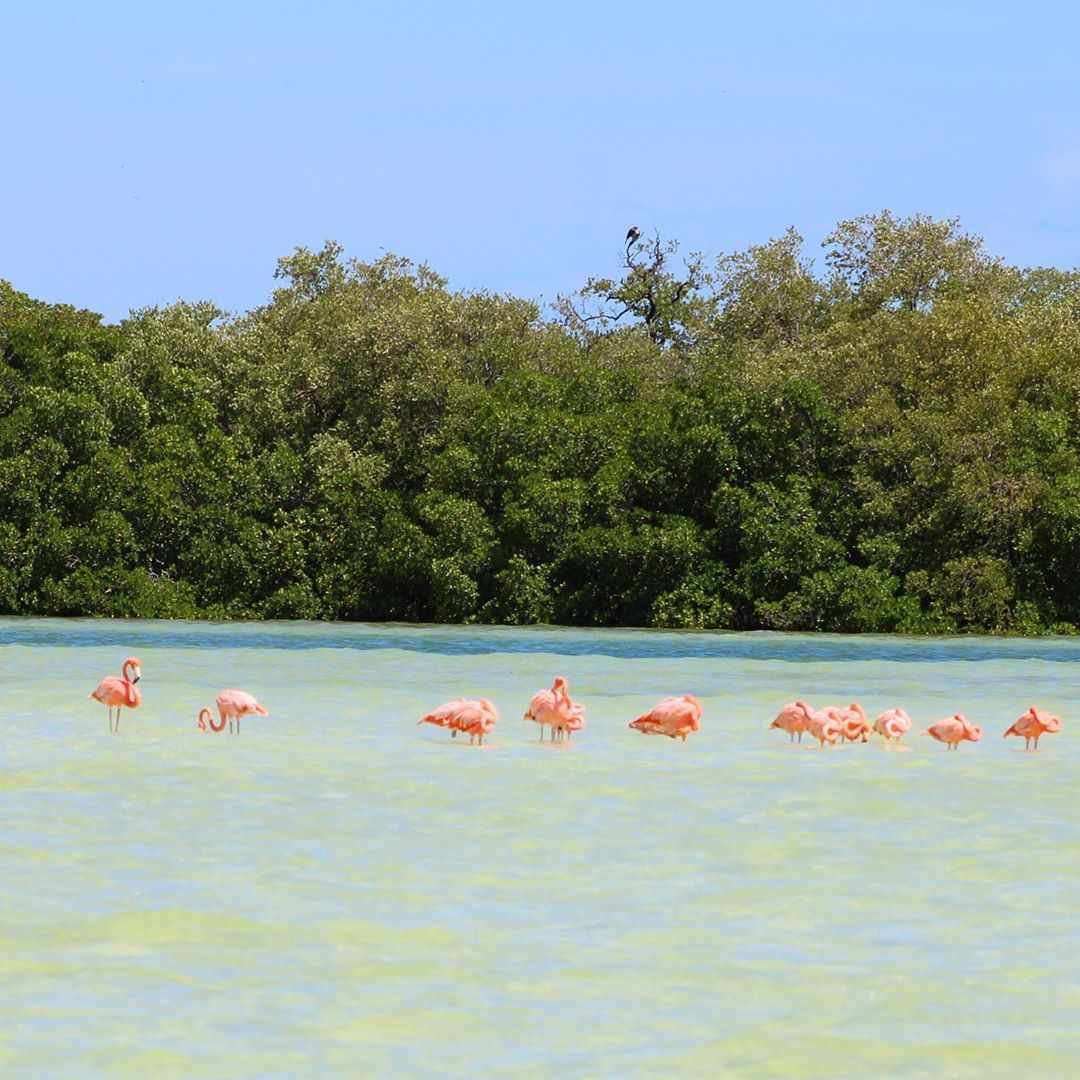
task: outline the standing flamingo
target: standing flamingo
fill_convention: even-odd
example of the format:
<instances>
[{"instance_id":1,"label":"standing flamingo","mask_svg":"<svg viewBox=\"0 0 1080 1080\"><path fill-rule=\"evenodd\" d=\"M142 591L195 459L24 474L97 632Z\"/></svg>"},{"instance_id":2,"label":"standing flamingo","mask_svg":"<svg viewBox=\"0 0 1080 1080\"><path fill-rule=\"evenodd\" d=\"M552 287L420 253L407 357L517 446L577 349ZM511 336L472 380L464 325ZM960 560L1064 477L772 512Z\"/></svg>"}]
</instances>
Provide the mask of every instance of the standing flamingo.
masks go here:
<instances>
[{"instance_id":1,"label":"standing flamingo","mask_svg":"<svg viewBox=\"0 0 1080 1080\"><path fill-rule=\"evenodd\" d=\"M803 733L807 730L807 722L813 711L810 705L802 700L797 700L784 706L770 725L770 729L774 728L789 731L789 742L794 742L797 734L799 743L801 742Z\"/></svg>"},{"instance_id":2,"label":"standing flamingo","mask_svg":"<svg viewBox=\"0 0 1080 1080\"><path fill-rule=\"evenodd\" d=\"M833 745L841 738L843 731L840 715L842 711L833 707L813 711L807 719L806 728L813 738L819 740L820 748L824 749L826 743Z\"/></svg>"},{"instance_id":3,"label":"standing flamingo","mask_svg":"<svg viewBox=\"0 0 1080 1080\"><path fill-rule=\"evenodd\" d=\"M543 741L544 726L548 724L551 728L552 741L569 735L572 731L581 729L584 725L584 706L572 701L569 694L567 681L563 676L556 676L551 688L538 691L533 695L529 706L522 719L536 722L540 727L540 741Z\"/></svg>"},{"instance_id":4,"label":"standing flamingo","mask_svg":"<svg viewBox=\"0 0 1080 1080\"><path fill-rule=\"evenodd\" d=\"M980 726L971 724L964 715L957 713L953 717L944 719L933 724L921 734L929 735L938 741L946 744L950 750L955 750L961 741L980 741L983 732Z\"/></svg>"},{"instance_id":5,"label":"standing flamingo","mask_svg":"<svg viewBox=\"0 0 1080 1080\"><path fill-rule=\"evenodd\" d=\"M573 732L580 731L584 726L584 716L585 706L579 703L571 703L567 716L561 716L552 726L552 737L553 741L569 740Z\"/></svg>"},{"instance_id":6,"label":"standing flamingo","mask_svg":"<svg viewBox=\"0 0 1080 1080\"><path fill-rule=\"evenodd\" d=\"M224 689L216 698L220 721L216 727L211 720L211 729L220 732L228 721L230 733L233 731L233 722L235 719L235 733L240 734L240 718L245 715L254 715L269 716L268 710L257 701L255 697L246 691L235 689Z\"/></svg>"},{"instance_id":7,"label":"standing flamingo","mask_svg":"<svg viewBox=\"0 0 1080 1080\"><path fill-rule=\"evenodd\" d=\"M1039 738L1045 733L1055 733L1061 730L1062 724L1061 718L1035 706L1030 706L1029 711L1022 716L1008 729L1004 732L1003 737L1012 735L1025 737L1025 750L1029 749L1030 743L1034 740L1034 747L1037 751Z\"/></svg>"},{"instance_id":8,"label":"standing flamingo","mask_svg":"<svg viewBox=\"0 0 1080 1080\"><path fill-rule=\"evenodd\" d=\"M109 732L119 732L120 707L137 708L141 703L141 694L136 685L141 678L141 663L137 658L131 657L122 662L122 676L105 676L89 697L107 705ZM115 727L112 710L116 707Z\"/></svg>"},{"instance_id":9,"label":"standing flamingo","mask_svg":"<svg viewBox=\"0 0 1080 1080\"><path fill-rule=\"evenodd\" d=\"M489 699L471 699L459 698L448 702L420 718L417 723L428 723L441 727L449 728L453 738L459 731L470 736L470 746L476 740L482 745L484 735L490 732L498 720L498 711Z\"/></svg>"},{"instance_id":10,"label":"standing flamingo","mask_svg":"<svg viewBox=\"0 0 1080 1080\"><path fill-rule=\"evenodd\" d=\"M452 737L456 737L456 729L451 727L451 720L460 710L468 704L469 699L458 698L447 702L437 708L420 719L417 723L427 723L437 726L451 728Z\"/></svg>"},{"instance_id":11,"label":"standing flamingo","mask_svg":"<svg viewBox=\"0 0 1080 1080\"><path fill-rule=\"evenodd\" d=\"M910 716L901 708L894 708L884 712L878 716L874 724L873 730L884 737L887 742L899 741L910 728L912 723Z\"/></svg>"},{"instance_id":12,"label":"standing flamingo","mask_svg":"<svg viewBox=\"0 0 1080 1080\"><path fill-rule=\"evenodd\" d=\"M841 735L844 741L856 742L860 741L864 743L868 742L872 728L863 708L859 703L853 702L847 708L827 707L827 711L832 711L841 726Z\"/></svg>"},{"instance_id":13,"label":"standing flamingo","mask_svg":"<svg viewBox=\"0 0 1080 1080\"><path fill-rule=\"evenodd\" d=\"M637 730L644 734L663 735L673 739L680 738L685 742L688 732L700 730L700 720L703 708L697 698L689 694L664 699L646 713L629 723L629 727Z\"/></svg>"}]
</instances>

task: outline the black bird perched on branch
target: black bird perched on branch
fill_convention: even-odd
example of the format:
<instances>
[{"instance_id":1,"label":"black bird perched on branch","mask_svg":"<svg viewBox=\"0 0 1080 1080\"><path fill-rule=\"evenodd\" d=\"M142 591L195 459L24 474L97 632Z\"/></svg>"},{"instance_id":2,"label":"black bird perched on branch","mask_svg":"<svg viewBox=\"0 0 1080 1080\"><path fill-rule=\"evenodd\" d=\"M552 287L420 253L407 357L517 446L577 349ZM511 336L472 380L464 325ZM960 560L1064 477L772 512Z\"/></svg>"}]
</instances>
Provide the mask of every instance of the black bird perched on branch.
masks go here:
<instances>
[{"instance_id":1,"label":"black bird perched on branch","mask_svg":"<svg viewBox=\"0 0 1080 1080\"><path fill-rule=\"evenodd\" d=\"M639 239L641 234L640 230L636 225L632 225L629 229L626 235L626 246L628 248Z\"/></svg>"}]
</instances>

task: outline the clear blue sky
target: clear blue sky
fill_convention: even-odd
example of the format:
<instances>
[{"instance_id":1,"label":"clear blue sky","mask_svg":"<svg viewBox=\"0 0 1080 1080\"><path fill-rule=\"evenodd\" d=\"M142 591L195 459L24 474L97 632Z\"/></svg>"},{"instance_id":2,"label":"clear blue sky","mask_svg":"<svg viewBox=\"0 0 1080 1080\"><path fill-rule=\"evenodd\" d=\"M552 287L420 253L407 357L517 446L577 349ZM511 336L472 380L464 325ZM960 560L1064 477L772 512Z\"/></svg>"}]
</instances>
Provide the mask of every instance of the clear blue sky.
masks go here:
<instances>
[{"instance_id":1,"label":"clear blue sky","mask_svg":"<svg viewBox=\"0 0 1080 1080\"><path fill-rule=\"evenodd\" d=\"M813 249L838 219L880 209L960 216L994 251L1019 264L1080 265L1080 9L1075 3L913 2L610 3L604 0L517 5L486 0L373 2L84 3L8 4L0 17L2 129L0 148L0 276L41 299L75 303L119 319L130 307L206 298L236 312L265 300L277 256L333 237L361 259L387 249L430 264L458 287L508 291L547 300L615 267L625 229L633 222L712 255L745 247L796 225Z\"/></svg>"}]
</instances>

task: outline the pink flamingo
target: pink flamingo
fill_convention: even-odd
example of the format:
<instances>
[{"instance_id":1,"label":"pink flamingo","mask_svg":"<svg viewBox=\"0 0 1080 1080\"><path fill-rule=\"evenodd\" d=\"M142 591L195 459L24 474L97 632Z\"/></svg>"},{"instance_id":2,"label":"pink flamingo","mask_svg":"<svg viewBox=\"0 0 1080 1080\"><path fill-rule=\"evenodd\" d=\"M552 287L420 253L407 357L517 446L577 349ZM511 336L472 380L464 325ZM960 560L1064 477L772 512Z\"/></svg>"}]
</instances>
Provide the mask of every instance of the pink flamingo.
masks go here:
<instances>
[{"instance_id":1,"label":"pink flamingo","mask_svg":"<svg viewBox=\"0 0 1080 1080\"><path fill-rule=\"evenodd\" d=\"M959 713L950 718L946 718L933 724L921 734L929 735L938 741L946 744L950 750L955 750L961 741L966 741L978 742L983 734L981 726L971 724L964 715Z\"/></svg>"},{"instance_id":2,"label":"pink flamingo","mask_svg":"<svg viewBox=\"0 0 1080 1080\"><path fill-rule=\"evenodd\" d=\"M445 703L423 717L417 723L429 723L436 726L450 728L452 718L464 707L469 703L469 699L459 698ZM456 729L451 729L452 737L456 737Z\"/></svg>"},{"instance_id":3,"label":"pink flamingo","mask_svg":"<svg viewBox=\"0 0 1080 1080\"><path fill-rule=\"evenodd\" d=\"M1062 724L1061 718L1035 706L1031 706L1028 711L1022 716L1008 729L1004 732L1003 737L1012 735L1025 737L1025 750L1029 749L1031 741L1034 740L1034 747L1037 751L1039 738L1045 733L1055 733L1061 730Z\"/></svg>"},{"instance_id":4,"label":"pink flamingo","mask_svg":"<svg viewBox=\"0 0 1080 1080\"><path fill-rule=\"evenodd\" d=\"M584 715L585 707L579 703L573 703L570 707L569 714L556 721L552 726L552 735L553 741L560 741L564 739L569 739L573 732L581 730L584 726Z\"/></svg>"},{"instance_id":5,"label":"pink flamingo","mask_svg":"<svg viewBox=\"0 0 1080 1080\"><path fill-rule=\"evenodd\" d=\"M569 695L567 681L563 676L556 676L550 689L542 689L534 694L522 719L536 722L540 727L540 740L543 741L544 725L549 725L552 730L552 741L569 735L572 731L579 730L584 726L584 706L573 702Z\"/></svg>"},{"instance_id":6,"label":"pink flamingo","mask_svg":"<svg viewBox=\"0 0 1080 1080\"><path fill-rule=\"evenodd\" d=\"M770 725L770 729L774 728L789 731L789 742L794 742L797 734L798 742L802 742L802 735L807 729L807 722L813 711L810 705L800 699L785 705Z\"/></svg>"},{"instance_id":7,"label":"pink flamingo","mask_svg":"<svg viewBox=\"0 0 1080 1080\"><path fill-rule=\"evenodd\" d=\"M847 708L835 707L826 707L826 711L832 713L841 725L841 735L844 741L857 741L868 742L871 726L863 708L859 703L853 702Z\"/></svg>"},{"instance_id":8,"label":"pink flamingo","mask_svg":"<svg viewBox=\"0 0 1080 1080\"><path fill-rule=\"evenodd\" d=\"M657 735L665 735L672 739L680 738L685 742L688 732L700 730L700 722L702 707L697 698L689 694L663 699L647 713L630 722L629 727L646 734Z\"/></svg>"},{"instance_id":9,"label":"pink flamingo","mask_svg":"<svg viewBox=\"0 0 1080 1080\"><path fill-rule=\"evenodd\" d=\"M137 708L141 703L141 694L136 685L141 678L141 663L137 658L131 657L122 662L122 676L106 676L89 696L107 706L109 728L110 732L119 732L120 707ZM112 709L116 708L115 727Z\"/></svg>"},{"instance_id":10,"label":"pink flamingo","mask_svg":"<svg viewBox=\"0 0 1080 1080\"><path fill-rule=\"evenodd\" d=\"M215 698L221 722L217 725L210 723L211 731L220 732L228 721L230 733L233 731L233 722L235 719L235 733L240 734L240 718L245 715L269 716L268 710L257 701L255 697L246 691L235 689L225 689Z\"/></svg>"},{"instance_id":11,"label":"pink flamingo","mask_svg":"<svg viewBox=\"0 0 1080 1080\"><path fill-rule=\"evenodd\" d=\"M813 738L819 740L820 748L824 749L826 743L833 745L840 739L843 733L843 725L840 716L843 711L833 707L813 711L807 719L806 728Z\"/></svg>"},{"instance_id":12,"label":"pink flamingo","mask_svg":"<svg viewBox=\"0 0 1080 1080\"><path fill-rule=\"evenodd\" d=\"M458 698L444 704L419 719L417 724L426 723L450 729L453 738L459 731L470 736L470 746L476 740L482 745L484 735L490 732L498 720L498 711L489 699L472 699Z\"/></svg>"},{"instance_id":13,"label":"pink flamingo","mask_svg":"<svg viewBox=\"0 0 1080 1080\"><path fill-rule=\"evenodd\" d=\"M894 708L884 712L878 716L874 724L873 730L884 737L888 742L899 741L910 728L912 723L911 718L902 708Z\"/></svg>"}]
</instances>

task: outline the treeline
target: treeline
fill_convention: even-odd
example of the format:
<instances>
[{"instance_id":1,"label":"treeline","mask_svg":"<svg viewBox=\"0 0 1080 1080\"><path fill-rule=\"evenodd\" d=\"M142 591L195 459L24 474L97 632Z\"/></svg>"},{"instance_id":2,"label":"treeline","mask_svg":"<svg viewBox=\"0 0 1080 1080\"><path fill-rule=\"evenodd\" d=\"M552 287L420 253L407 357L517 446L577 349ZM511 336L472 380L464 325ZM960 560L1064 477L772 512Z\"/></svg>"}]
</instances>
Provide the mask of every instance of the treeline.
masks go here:
<instances>
[{"instance_id":1,"label":"treeline","mask_svg":"<svg viewBox=\"0 0 1080 1080\"><path fill-rule=\"evenodd\" d=\"M436 273L390 255L371 264L345 259L336 244L281 259L278 288L264 307L231 319L206 302L143 310L115 326L88 312L37 302L0 282L0 613L109 616L459 621L896 632L1072 632L1080 623L1080 273L1009 267L951 222L880 214L840 223L815 270L795 233L709 264L653 237L629 243L618 276L592 280L545 317L534 302L496 294L452 292Z\"/></svg>"}]
</instances>

